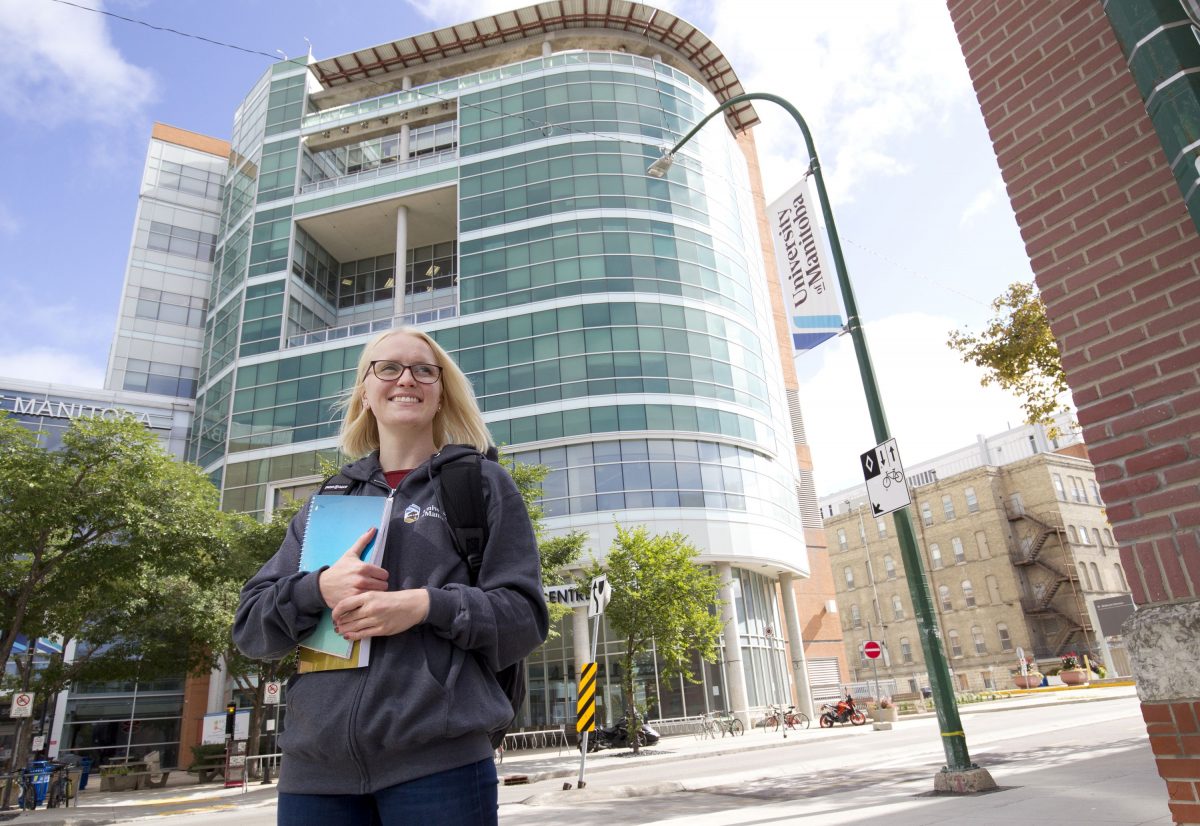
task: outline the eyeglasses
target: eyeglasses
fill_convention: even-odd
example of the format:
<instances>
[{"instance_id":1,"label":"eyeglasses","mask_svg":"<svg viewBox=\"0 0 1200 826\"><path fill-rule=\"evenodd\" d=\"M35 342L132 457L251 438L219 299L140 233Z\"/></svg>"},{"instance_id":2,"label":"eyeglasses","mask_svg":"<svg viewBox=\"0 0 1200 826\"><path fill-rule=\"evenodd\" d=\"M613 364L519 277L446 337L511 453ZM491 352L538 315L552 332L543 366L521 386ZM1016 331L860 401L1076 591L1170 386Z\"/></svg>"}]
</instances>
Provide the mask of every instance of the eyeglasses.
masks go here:
<instances>
[{"instance_id":1,"label":"eyeglasses","mask_svg":"<svg viewBox=\"0 0 1200 826\"><path fill-rule=\"evenodd\" d=\"M369 371L382 381L388 382L395 381L401 378L406 370L410 372L411 376L416 382L424 384L433 384L439 380L442 368L438 365L421 363L417 364L407 365L395 361L385 360L376 360L369 363Z\"/></svg>"}]
</instances>

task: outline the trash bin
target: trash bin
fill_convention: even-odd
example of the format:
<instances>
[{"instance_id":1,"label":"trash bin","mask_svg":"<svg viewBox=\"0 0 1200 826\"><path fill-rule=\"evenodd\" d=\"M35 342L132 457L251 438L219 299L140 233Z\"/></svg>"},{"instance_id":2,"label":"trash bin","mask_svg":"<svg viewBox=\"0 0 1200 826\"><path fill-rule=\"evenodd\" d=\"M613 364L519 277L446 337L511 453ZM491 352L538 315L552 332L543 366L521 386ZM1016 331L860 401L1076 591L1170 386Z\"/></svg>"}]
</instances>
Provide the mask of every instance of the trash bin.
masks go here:
<instances>
[{"instance_id":1,"label":"trash bin","mask_svg":"<svg viewBox=\"0 0 1200 826\"><path fill-rule=\"evenodd\" d=\"M34 790L36 807L44 804L50 782L52 765L49 761L30 761L25 770L26 779L30 782Z\"/></svg>"},{"instance_id":2,"label":"trash bin","mask_svg":"<svg viewBox=\"0 0 1200 826\"><path fill-rule=\"evenodd\" d=\"M77 789L82 790L87 787L88 779L92 762L92 758L84 756L80 758L79 764L81 769L81 773Z\"/></svg>"}]
</instances>

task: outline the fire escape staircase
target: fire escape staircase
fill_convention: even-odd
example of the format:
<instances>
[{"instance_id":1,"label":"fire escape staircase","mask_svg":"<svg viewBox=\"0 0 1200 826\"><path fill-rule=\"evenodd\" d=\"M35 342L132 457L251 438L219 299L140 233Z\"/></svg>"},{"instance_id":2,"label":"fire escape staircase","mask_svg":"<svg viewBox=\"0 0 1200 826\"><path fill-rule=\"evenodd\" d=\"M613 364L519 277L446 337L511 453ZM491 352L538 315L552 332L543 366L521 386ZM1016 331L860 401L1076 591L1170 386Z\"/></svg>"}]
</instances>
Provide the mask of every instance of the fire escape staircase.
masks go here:
<instances>
[{"instance_id":1,"label":"fire escape staircase","mask_svg":"<svg viewBox=\"0 0 1200 826\"><path fill-rule=\"evenodd\" d=\"M1051 604L1064 585L1076 579L1073 569L1066 573L1040 556L1051 537L1057 535L1062 546L1062 528L1054 525L1044 517L1036 516L1023 510L1008 514L1011 522L1023 521L1033 526L1033 533L1021 541L1021 549L1012 554L1013 563L1019 567L1036 566L1049 573L1053 578L1040 597L1021 598L1021 606L1028 615L1052 615L1063 621L1063 627L1051 643L1050 649L1056 657L1066 651L1074 638L1082 633L1083 627L1077 619L1058 610Z\"/></svg>"}]
</instances>

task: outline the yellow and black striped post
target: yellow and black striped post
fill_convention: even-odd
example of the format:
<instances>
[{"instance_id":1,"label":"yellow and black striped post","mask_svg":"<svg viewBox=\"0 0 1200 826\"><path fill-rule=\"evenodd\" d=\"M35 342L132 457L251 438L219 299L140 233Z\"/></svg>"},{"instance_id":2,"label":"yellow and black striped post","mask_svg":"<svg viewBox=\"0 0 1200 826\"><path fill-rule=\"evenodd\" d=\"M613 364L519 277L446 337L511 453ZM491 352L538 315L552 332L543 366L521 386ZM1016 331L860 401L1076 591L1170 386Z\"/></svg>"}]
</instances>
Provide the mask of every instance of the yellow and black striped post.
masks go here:
<instances>
[{"instance_id":1,"label":"yellow and black striped post","mask_svg":"<svg viewBox=\"0 0 1200 826\"><path fill-rule=\"evenodd\" d=\"M595 696L597 672L597 662L588 662L583 665L578 683L577 716L576 729L578 733L595 731Z\"/></svg>"}]
</instances>

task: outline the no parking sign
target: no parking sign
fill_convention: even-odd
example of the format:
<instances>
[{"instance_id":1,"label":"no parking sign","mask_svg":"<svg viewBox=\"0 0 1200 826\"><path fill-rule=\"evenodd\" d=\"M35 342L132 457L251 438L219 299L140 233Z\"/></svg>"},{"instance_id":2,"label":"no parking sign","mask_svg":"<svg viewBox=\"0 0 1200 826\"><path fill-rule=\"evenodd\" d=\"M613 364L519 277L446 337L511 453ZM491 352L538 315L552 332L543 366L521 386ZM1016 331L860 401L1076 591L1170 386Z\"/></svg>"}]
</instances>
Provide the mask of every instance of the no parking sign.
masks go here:
<instances>
[{"instance_id":1,"label":"no parking sign","mask_svg":"<svg viewBox=\"0 0 1200 826\"><path fill-rule=\"evenodd\" d=\"M18 718L31 717L35 694L27 692L23 692L14 694L10 710L10 718Z\"/></svg>"}]
</instances>

